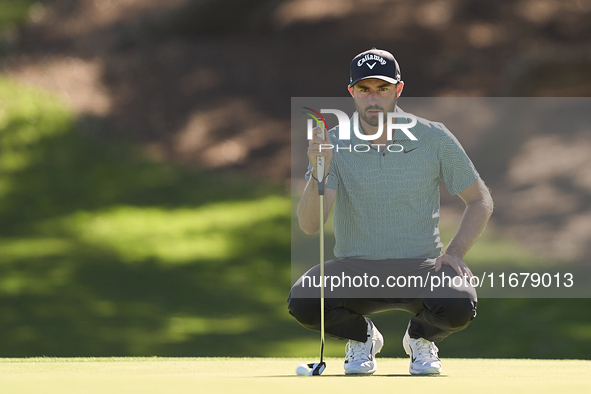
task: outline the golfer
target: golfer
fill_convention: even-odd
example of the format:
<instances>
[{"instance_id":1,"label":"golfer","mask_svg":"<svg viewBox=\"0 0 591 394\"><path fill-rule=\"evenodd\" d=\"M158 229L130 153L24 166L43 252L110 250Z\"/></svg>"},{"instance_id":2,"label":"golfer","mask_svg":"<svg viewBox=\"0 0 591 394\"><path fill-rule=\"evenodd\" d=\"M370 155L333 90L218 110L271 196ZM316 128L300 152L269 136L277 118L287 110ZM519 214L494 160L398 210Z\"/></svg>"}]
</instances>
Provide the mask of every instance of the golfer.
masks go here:
<instances>
[{"instance_id":1,"label":"golfer","mask_svg":"<svg viewBox=\"0 0 591 394\"><path fill-rule=\"evenodd\" d=\"M348 89L355 102L357 116L351 118L350 141L338 140L338 126L329 131L323 140L319 127L315 129L315 136L309 141L307 183L297 211L300 228L308 235L319 230L319 206L316 162L319 155L325 157L326 185L324 202L325 222L334 204L335 260L325 262L325 275L333 273L344 278L363 274L378 275L388 270L399 275L416 275L422 278L471 277L472 273L463 258L484 230L493 209L493 203L489 191L458 141L443 124L415 117L417 123L406 133L396 128L389 139L379 120L386 120L388 113L405 114L396 103L403 90L399 65L391 53L374 48L356 56L351 63ZM385 340L367 315L392 310L403 310L414 314L403 337L403 346L410 359L410 373L417 375L441 373L442 368L435 343L467 327L476 314L477 295L471 286L459 285L460 281L443 280L436 289L407 289L411 293L397 289L396 297L326 297L325 302L325 333L332 337L348 340L344 364L345 374L373 374L377 369L375 356L382 348ZM320 300L307 294L305 277L318 276L318 265L303 275L292 287L289 299L289 311L303 327L320 331ZM458 196L466 205L458 231L444 252L439 235L439 180L451 194ZM361 139L354 134L354 126L365 135L381 135L372 141ZM367 149L347 149L346 145L364 145L368 145ZM408 119L396 117L396 123L406 123Z\"/></svg>"}]
</instances>

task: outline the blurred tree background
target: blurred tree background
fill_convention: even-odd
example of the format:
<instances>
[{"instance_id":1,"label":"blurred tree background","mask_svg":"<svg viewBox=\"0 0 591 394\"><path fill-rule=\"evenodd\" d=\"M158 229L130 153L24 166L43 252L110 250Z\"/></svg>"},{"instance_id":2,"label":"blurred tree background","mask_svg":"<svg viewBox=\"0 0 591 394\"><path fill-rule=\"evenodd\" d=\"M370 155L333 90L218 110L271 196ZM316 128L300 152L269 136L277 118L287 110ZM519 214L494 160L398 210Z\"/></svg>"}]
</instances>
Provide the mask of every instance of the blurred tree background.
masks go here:
<instances>
[{"instance_id":1,"label":"blurred tree background","mask_svg":"<svg viewBox=\"0 0 591 394\"><path fill-rule=\"evenodd\" d=\"M442 0L83 0L0 0L0 356L305 356L317 354L318 335L303 329L287 314L286 299L290 284L290 97L347 96L348 62L358 53L373 46L393 51L401 65L406 96L550 96L588 96L591 92L591 2L584 0L506 0L498 1ZM556 130L556 136L508 130L474 139L469 130L454 130L494 193L497 208L486 236L469 257L502 263L509 260L582 264L591 251L591 132L587 131ZM591 302L587 299L480 299L480 314L469 329L441 343L444 357L588 358L591 350ZM402 356L401 340L409 314L379 314L374 319L388 339L383 355ZM449 240L461 206L449 196L442 196L445 235ZM330 340L328 355L341 356L343 343ZM551 170L548 157L538 152L552 146Z\"/></svg>"}]
</instances>

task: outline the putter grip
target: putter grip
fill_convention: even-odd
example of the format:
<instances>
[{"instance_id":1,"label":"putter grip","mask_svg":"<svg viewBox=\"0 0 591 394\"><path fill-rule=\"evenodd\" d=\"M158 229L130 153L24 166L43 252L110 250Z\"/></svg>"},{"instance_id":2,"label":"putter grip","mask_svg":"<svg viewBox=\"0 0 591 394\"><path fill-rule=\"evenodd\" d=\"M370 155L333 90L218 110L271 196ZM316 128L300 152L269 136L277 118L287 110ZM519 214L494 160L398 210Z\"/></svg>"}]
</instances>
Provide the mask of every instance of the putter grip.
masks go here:
<instances>
[{"instance_id":1,"label":"putter grip","mask_svg":"<svg viewBox=\"0 0 591 394\"><path fill-rule=\"evenodd\" d=\"M318 155L317 160L317 168L318 190L318 194L320 195L324 195L324 188L325 184L324 173L324 157Z\"/></svg>"}]
</instances>

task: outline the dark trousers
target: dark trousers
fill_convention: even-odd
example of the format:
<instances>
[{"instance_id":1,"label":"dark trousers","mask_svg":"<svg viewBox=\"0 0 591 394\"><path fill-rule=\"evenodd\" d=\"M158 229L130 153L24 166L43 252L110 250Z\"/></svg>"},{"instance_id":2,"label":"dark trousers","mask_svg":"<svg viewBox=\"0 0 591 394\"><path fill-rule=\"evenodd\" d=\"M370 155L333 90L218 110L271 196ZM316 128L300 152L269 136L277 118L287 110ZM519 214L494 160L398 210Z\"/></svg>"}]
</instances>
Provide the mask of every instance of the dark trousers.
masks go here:
<instances>
[{"instance_id":1,"label":"dark trousers","mask_svg":"<svg viewBox=\"0 0 591 394\"><path fill-rule=\"evenodd\" d=\"M367 340L367 324L363 316L386 311L401 310L415 314L410 322L409 335L413 338L424 338L430 341L436 342L440 341L451 334L467 327L476 314L477 299L475 290L470 287L453 288L450 280L451 290L448 285L429 293L429 297L403 298L325 298L325 335L341 339L350 339L362 342ZM289 312L305 328L316 331L320 331L320 299L316 297L302 296L301 285L301 277L291 289L288 301ZM433 265L434 260L427 261L419 265L414 273L434 273ZM328 272L335 273L335 268L343 265L337 261L326 262L329 266ZM456 276L455 272L449 266L443 266L440 274L445 273L450 276ZM413 263L417 260L390 260L394 263L402 262L401 266L408 266L407 262ZM306 274L318 272L318 265L310 270ZM353 271L346 269L346 275ZM447 297L451 292L453 292L453 297ZM408 293L400 293L406 297Z\"/></svg>"}]
</instances>

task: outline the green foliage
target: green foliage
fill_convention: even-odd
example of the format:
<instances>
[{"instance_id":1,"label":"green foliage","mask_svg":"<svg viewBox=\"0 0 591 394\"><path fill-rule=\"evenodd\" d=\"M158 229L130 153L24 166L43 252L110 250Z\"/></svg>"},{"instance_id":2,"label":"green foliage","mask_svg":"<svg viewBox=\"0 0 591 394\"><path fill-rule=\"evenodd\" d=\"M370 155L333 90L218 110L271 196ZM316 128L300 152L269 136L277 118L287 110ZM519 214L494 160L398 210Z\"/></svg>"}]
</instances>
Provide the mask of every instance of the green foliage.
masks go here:
<instances>
[{"instance_id":1,"label":"green foliage","mask_svg":"<svg viewBox=\"0 0 591 394\"><path fill-rule=\"evenodd\" d=\"M33 0L0 0L0 33L10 25L17 25L23 23L27 19L31 5L36 1Z\"/></svg>"}]
</instances>

